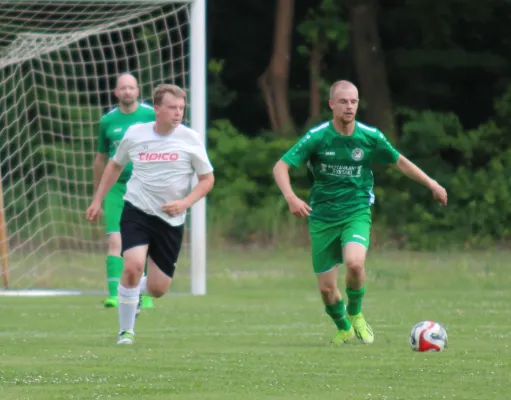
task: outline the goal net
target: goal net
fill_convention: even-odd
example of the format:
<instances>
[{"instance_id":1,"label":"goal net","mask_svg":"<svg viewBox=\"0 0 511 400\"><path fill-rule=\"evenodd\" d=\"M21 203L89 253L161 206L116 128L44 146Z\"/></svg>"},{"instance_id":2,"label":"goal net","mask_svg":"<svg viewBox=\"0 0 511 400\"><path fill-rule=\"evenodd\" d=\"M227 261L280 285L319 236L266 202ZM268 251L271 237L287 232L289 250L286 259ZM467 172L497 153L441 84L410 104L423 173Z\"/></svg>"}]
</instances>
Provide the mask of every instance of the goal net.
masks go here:
<instances>
[{"instance_id":1,"label":"goal net","mask_svg":"<svg viewBox=\"0 0 511 400\"><path fill-rule=\"evenodd\" d=\"M141 101L151 102L152 89L159 83L173 83L185 88L189 95L187 123L203 135L205 130L204 0L191 1L125 0L30 0L0 1L0 169L1 173L0 210L0 254L3 279L10 289L76 289L82 292L106 292L105 260L107 245L103 221L93 225L85 221L85 211L92 199L93 161L96 153L99 121L104 113L117 104L113 94L117 75L129 72L138 78ZM178 266L179 278L175 290L189 292L200 295L205 293L205 262L204 203L200 202L192 209L188 232Z\"/></svg>"}]
</instances>

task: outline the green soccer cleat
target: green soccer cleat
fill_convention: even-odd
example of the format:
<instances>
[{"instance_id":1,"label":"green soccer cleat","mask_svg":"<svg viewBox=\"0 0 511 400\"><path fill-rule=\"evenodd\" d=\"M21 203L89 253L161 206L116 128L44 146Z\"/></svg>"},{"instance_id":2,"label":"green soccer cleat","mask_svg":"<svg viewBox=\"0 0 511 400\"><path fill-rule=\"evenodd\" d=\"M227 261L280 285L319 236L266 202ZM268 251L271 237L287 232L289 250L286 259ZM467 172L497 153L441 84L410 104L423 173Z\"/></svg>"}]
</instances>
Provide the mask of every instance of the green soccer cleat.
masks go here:
<instances>
[{"instance_id":1,"label":"green soccer cleat","mask_svg":"<svg viewBox=\"0 0 511 400\"><path fill-rule=\"evenodd\" d=\"M141 296L141 305L140 303L141 308L146 309L150 308L154 308L154 304L153 299L151 296Z\"/></svg>"},{"instance_id":2,"label":"green soccer cleat","mask_svg":"<svg viewBox=\"0 0 511 400\"><path fill-rule=\"evenodd\" d=\"M349 315L348 314L348 318L351 322L354 329L356 335L362 343L366 344L370 344L374 342L374 334L372 329L365 319L362 313L358 314L353 316Z\"/></svg>"},{"instance_id":3,"label":"green soccer cleat","mask_svg":"<svg viewBox=\"0 0 511 400\"><path fill-rule=\"evenodd\" d=\"M140 296L139 299L139 301L137 305L136 314L136 318L138 317L142 310L142 296Z\"/></svg>"},{"instance_id":4,"label":"green soccer cleat","mask_svg":"<svg viewBox=\"0 0 511 400\"><path fill-rule=\"evenodd\" d=\"M134 344L135 340L135 338L134 334L127 332L126 333L125 331L120 333L117 339L117 344L130 344L128 345Z\"/></svg>"},{"instance_id":5,"label":"green soccer cleat","mask_svg":"<svg viewBox=\"0 0 511 400\"><path fill-rule=\"evenodd\" d=\"M109 296L104 302L104 307L107 308L117 308L118 306L118 298L115 296Z\"/></svg>"},{"instance_id":6,"label":"green soccer cleat","mask_svg":"<svg viewBox=\"0 0 511 400\"><path fill-rule=\"evenodd\" d=\"M331 341L331 343L336 344L342 344L347 342L351 339L355 337L355 332L353 328L352 326L349 330L337 330L335 335Z\"/></svg>"},{"instance_id":7,"label":"green soccer cleat","mask_svg":"<svg viewBox=\"0 0 511 400\"><path fill-rule=\"evenodd\" d=\"M142 309L150 308L154 308L153 299L152 297L148 296L140 296L139 299L138 306L137 304L136 316L139 317L137 316L141 313Z\"/></svg>"}]
</instances>

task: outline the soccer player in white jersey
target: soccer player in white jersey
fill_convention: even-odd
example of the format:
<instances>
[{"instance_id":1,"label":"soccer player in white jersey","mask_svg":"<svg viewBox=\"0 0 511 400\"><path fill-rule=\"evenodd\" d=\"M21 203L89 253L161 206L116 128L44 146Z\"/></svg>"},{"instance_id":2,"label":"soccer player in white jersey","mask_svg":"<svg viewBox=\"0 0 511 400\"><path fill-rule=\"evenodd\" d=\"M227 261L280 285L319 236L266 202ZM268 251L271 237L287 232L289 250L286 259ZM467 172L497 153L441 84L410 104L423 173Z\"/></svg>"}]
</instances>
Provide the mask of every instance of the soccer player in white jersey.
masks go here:
<instances>
[{"instance_id":1,"label":"soccer player in white jersey","mask_svg":"<svg viewBox=\"0 0 511 400\"><path fill-rule=\"evenodd\" d=\"M119 330L117 344L133 344L135 337L134 328L139 294L149 294L156 298L163 296L170 287L181 246L186 212L194 203L207 195L214 185L213 167L198 133L182 125L186 96L182 89L174 85L161 84L154 91L152 98L157 121L134 125L127 130L115 154L106 167L92 203L86 212L86 218L92 222L98 218L104 197L117 180L127 162L133 162L133 173L127 184L124 209L121 218L121 233L124 268L118 290ZM198 184L190 191L191 180L196 173L198 177ZM147 277L141 276L148 256Z\"/></svg>"}]
</instances>

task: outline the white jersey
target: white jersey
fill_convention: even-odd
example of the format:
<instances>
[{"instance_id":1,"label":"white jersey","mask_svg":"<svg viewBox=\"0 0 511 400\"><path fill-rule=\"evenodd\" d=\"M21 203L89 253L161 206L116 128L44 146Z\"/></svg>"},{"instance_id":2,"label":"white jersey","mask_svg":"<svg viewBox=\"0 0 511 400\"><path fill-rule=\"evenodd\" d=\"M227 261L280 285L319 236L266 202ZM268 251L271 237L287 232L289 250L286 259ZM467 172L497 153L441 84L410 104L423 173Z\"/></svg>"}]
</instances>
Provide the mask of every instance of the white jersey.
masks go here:
<instances>
[{"instance_id":1,"label":"white jersey","mask_svg":"<svg viewBox=\"0 0 511 400\"><path fill-rule=\"evenodd\" d=\"M194 174L203 175L212 172L213 168L207 155L205 147L198 133L180 124L170 135L159 135L154 130L155 121L132 126L127 130L112 160L120 165L125 166L130 160L133 164L133 173L127 184L127 191L124 199L139 209L148 214L157 216L174 226L182 225L185 221L186 213L171 217L161 209L162 205L174 201L183 199L189 194Z\"/></svg>"}]
</instances>

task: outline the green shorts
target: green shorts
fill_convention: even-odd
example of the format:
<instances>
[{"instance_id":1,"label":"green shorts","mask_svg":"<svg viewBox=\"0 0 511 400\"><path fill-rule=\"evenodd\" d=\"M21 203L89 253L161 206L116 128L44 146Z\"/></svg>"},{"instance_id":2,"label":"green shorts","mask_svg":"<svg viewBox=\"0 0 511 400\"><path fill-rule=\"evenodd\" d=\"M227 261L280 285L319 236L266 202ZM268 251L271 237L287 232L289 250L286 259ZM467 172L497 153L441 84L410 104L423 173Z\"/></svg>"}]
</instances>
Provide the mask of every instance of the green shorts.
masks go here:
<instances>
[{"instance_id":1,"label":"green shorts","mask_svg":"<svg viewBox=\"0 0 511 400\"><path fill-rule=\"evenodd\" d=\"M316 274L327 272L335 266L343 263L343 248L347 243L352 242L360 243L368 249L370 244L371 218L371 210L368 208L356 213L345 220L332 222L321 221L313 219L309 220L309 230L311 238L311 248L313 269Z\"/></svg>"},{"instance_id":2,"label":"green shorts","mask_svg":"<svg viewBox=\"0 0 511 400\"><path fill-rule=\"evenodd\" d=\"M120 221L124 205L124 201L123 198L126 192L127 187L126 183L115 183L111 189L106 196L104 202L104 216L106 228L106 234L115 233L120 232Z\"/></svg>"}]
</instances>

